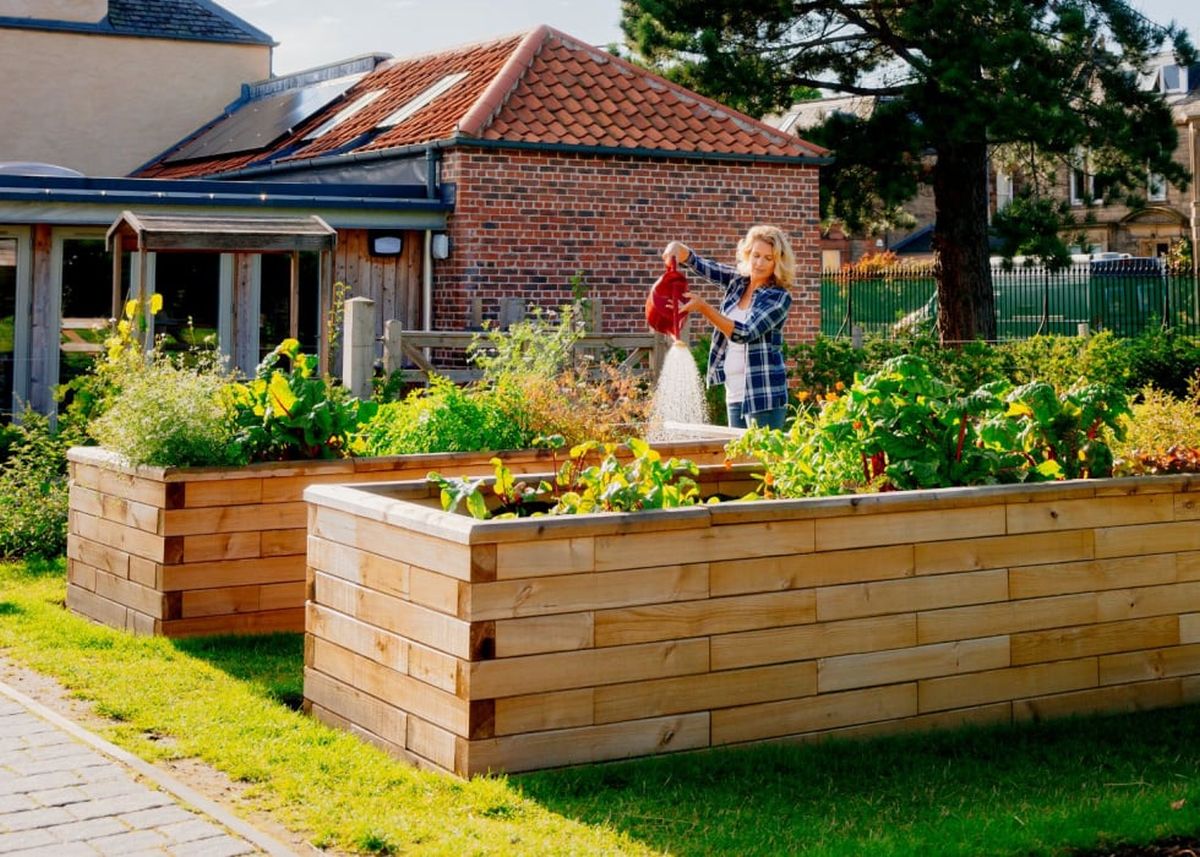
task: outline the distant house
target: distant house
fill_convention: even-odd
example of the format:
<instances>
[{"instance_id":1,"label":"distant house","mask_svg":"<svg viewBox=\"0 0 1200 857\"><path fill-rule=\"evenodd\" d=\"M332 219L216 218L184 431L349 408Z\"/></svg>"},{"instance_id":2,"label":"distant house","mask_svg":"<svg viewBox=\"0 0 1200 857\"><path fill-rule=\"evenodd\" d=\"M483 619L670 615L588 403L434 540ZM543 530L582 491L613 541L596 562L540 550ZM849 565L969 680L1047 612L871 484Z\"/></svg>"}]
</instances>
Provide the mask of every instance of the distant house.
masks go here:
<instances>
[{"instance_id":1,"label":"distant house","mask_svg":"<svg viewBox=\"0 0 1200 857\"><path fill-rule=\"evenodd\" d=\"M378 304L380 320L399 319L406 328L459 330L500 318L507 301L553 307L571 300L573 278L603 303L604 330L644 331L643 298L661 269L660 249L672 238L685 239L701 252L732 262L734 244L756 222L774 222L794 234L800 273L788 336L811 337L818 329L817 169L825 150L708 100L558 31L543 27L502 39L411 59L372 55L247 85L240 99L170 144L127 179L0 175L0 301L4 290L4 239L8 233L18 342L14 396L50 408L49 391L69 368L41 343L72 344L64 318L106 316L115 298L106 278L102 290L78 288L81 277L95 282L113 268L103 244L103 230L127 209L138 215L268 217L282 213L317 215L337 232L332 276ZM159 290L176 325L185 315L221 335L221 346L243 370L291 329L311 348L326 348L318 330L332 298L316 289L318 259L307 253L283 254L234 249L222 254L160 251L121 261L129 288ZM91 242L78 257L75 233ZM289 288L290 271L299 271L299 289Z\"/></svg>"},{"instance_id":2,"label":"distant house","mask_svg":"<svg viewBox=\"0 0 1200 857\"><path fill-rule=\"evenodd\" d=\"M195 128L197 117L212 116L238 97L244 81L265 78L271 73L272 38L209 0L0 0L0 81L0 115L4 118L0 139L0 162L48 162L94 176L124 176Z\"/></svg>"}]
</instances>

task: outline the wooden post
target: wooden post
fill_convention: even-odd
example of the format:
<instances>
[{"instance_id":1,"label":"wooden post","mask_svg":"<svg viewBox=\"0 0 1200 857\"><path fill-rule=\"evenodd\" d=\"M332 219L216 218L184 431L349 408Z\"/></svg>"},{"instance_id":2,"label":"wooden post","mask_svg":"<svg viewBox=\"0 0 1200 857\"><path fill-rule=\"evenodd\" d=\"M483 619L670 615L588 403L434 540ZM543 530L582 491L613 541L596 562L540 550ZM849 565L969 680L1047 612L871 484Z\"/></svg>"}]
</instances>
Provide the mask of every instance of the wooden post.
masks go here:
<instances>
[{"instance_id":1,"label":"wooden post","mask_svg":"<svg viewBox=\"0 0 1200 857\"><path fill-rule=\"evenodd\" d=\"M299 339L300 270L300 257L298 251L292 251L290 259L289 318L289 337Z\"/></svg>"},{"instance_id":2,"label":"wooden post","mask_svg":"<svg viewBox=\"0 0 1200 857\"><path fill-rule=\"evenodd\" d=\"M123 318L122 268L123 258L123 240L119 231L114 237L112 253L112 284L111 317L115 322Z\"/></svg>"},{"instance_id":3,"label":"wooden post","mask_svg":"<svg viewBox=\"0 0 1200 857\"><path fill-rule=\"evenodd\" d=\"M1079 338L1087 339L1090 335L1090 324L1087 322L1081 322L1077 324L1077 334Z\"/></svg>"},{"instance_id":4,"label":"wooden post","mask_svg":"<svg viewBox=\"0 0 1200 857\"><path fill-rule=\"evenodd\" d=\"M342 349L343 361L343 384L352 395L362 399L370 398L375 348L375 302L365 297L356 297L346 301L345 308Z\"/></svg>"},{"instance_id":5,"label":"wooden post","mask_svg":"<svg viewBox=\"0 0 1200 857\"><path fill-rule=\"evenodd\" d=\"M403 321L398 319L388 319L384 325L383 360L384 373L389 376L394 372L403 368L402 337Z\"/></svg>"},{"instance_id":6,"label":"wooden post","mask_svg":"<svg viewBox=\"0 0 1200 857\"><path fill-rule=\"evenodd\" d=\"M320 260L318 342L319 372L325 377L329 374L331 363L331 346L329 334L329 314L333 304L333 279L334 261L332 251L322 250Z\"/></svg>"},{"instance_id":7,"label":"wooden post","mask_svg":"<svg viewBox=\"0 0 1200 857\"><path fill-rule=\"evenodd\" d=\"M856 350L861 350L863 347L863 328L859 325L854 325L851 329L851 335L852 347Z\"/></svg>"}]
</instances>

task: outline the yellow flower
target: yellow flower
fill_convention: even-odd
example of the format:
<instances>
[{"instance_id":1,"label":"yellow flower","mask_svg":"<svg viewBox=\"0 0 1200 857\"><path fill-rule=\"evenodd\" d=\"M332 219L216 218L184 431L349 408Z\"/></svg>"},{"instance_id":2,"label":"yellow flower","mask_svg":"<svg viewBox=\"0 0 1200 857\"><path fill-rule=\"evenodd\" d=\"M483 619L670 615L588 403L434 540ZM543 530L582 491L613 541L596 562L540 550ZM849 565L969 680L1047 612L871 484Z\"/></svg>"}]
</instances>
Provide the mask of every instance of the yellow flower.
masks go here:
<instances>
[{"instance_id":1,"label":"yellow flower","mask_svg":"<svg viewBox=\"0 0 1200 857\"><path fill-rule=\"evenodd\" d=\"M845 385L842 381L837 381L834 386L835 390L840 391L838 392L845 390Z\"/></svg>"},{"instance_id":2,"label":"yellow flower","mask_svg":"<svg viewBox=\"0 0 1200 857\"><path fill-rule=\"evenodd\" d=\"M122 336L128 336L131 331L130 321L122 319L118 324L118 333Z\"/></svg>"},{"instance_id":3,"label":"yellow flower","mask_svg":"<svg viewBox=\"0 0 1200 857\"><path fill-rule=\"evenodd\" d=\"M830 392L826 393L824 397L826 401L832 402L837 400L838 397L836 392Z\"/></svg>"},{"instance_id":4,"label":"yellow flower","mask_svg":"<svg viewBox=\"0 0 1200 857\"><path fill-rule=\"evenodd\" d=\"M150 296L149 305L150 313L153 315L161 311L163 307L163 296L159 293L155 293Z\"/></svg>"},{"instance_id":5,"label":"yellow flower","mask_svg":"<svg viewBox=\"0 0 1200 857\"><path fill-rule=\"evenodd\" d=\"M811 395L810 391L804 390L798 393L797 396L798 400L802 402L807 401Z\"/></svg>"},{"instance_id":6,"label":"yellow flower","mask_svg":"<svg viewBox=\"0 0 1200 857\"><path fill-rule=\"evenodd\" d=\"M138 311L138 301L133 299L126 301L124 308L124 315L126 319L133 319Z\"/></svg>"}]
</instances>

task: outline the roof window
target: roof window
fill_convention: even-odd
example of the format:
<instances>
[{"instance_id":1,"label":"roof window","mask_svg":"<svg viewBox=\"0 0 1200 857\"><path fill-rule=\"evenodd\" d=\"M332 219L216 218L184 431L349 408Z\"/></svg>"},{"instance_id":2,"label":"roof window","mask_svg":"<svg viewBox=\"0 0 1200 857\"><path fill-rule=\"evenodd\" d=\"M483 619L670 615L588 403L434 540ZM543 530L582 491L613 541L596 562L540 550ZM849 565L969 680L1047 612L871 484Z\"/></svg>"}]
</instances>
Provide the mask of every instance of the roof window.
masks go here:
<instances>
[{"instance_id":1,"label":"roof window","mask_svg":"<svg viewBox=\"0 0 1200 857\"><path fill-rule=\"evenodd\" d=\"M391 128L405 121L429 104L436 98L450 89L466 77L468 72L457 72L445 76L425 89L378 123L377 128Z\"/></svg>"},{"instance_id":2,"label":"roof window","mask_svg":"<svg viewBox=\"0 0 1200 857\"><path fill-rule=\"evenodd\" d=\"M326 121L304 136L303 140L310 141L319 138L361 111L387 92L386 88L366 92Z\"/></svg>"}]
</instances>

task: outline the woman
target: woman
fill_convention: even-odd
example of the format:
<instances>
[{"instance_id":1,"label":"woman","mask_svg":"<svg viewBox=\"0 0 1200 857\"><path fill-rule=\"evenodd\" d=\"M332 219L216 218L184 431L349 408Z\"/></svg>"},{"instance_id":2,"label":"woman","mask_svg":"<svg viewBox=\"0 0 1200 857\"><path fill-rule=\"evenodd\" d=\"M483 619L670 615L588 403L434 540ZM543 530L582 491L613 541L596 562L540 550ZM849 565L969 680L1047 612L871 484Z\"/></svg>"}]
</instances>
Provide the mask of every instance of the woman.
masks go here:
<instances>
[{"instance_id":1,"label":"woman","mask_svg":"<svg viewBox=\"0 0 1200 857\"><path fill-rule=\"evenodd\" d=\"M671 241L663 252L664 262L673 259L725 288L719 311L702 298L687 292L681 311L698 311L715 327L708 359L707 384L725 384L728 424L733 427L748 427L751 423L777 429L784 427L789 397L783 354L782 330L793 299L789 289L794 281L795 257L786 233L774 226L755 225L738 244L736 269L696 255L690 248L678 241Z\"/></svg>"}]
</instances>

